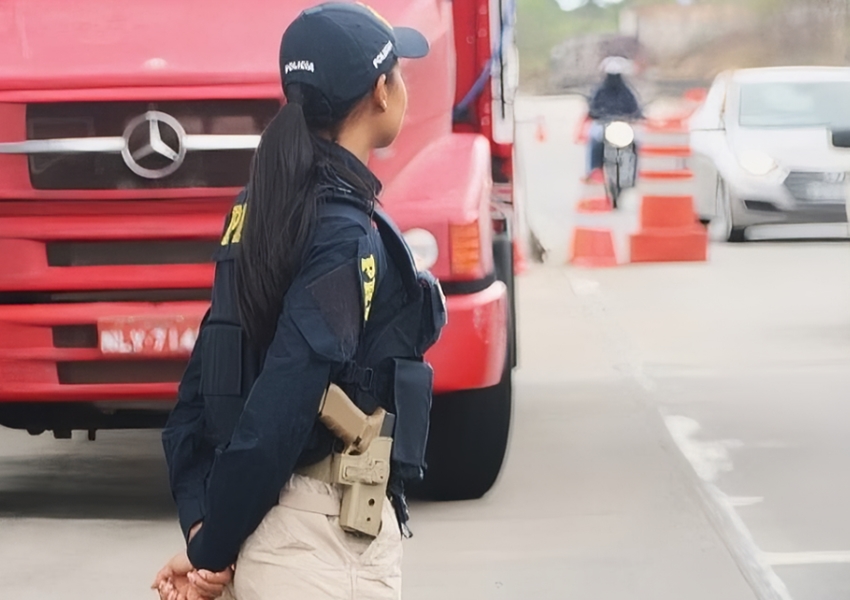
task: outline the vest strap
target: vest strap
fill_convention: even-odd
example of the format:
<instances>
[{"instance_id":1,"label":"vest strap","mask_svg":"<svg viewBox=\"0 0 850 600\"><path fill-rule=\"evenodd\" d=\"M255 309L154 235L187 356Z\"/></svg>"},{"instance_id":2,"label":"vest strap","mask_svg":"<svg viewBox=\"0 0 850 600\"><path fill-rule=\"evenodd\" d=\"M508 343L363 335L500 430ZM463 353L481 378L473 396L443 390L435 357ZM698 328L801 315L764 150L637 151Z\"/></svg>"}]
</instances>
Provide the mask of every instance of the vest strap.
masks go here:
<instances>
[{"instance_id":1,"label":"vest strap","mask_svg":"<svg viewBox=\"0 0 850 600\"><path fill-rule=\"evenodd\" d=\"M376 383L375 372L373 368L366 368L360 367L355 361L349 361L344 364L340 373L337 378L341 383L355 385L362 391L371 393L375 391Z\"/></svg>"},{"instance_id":2,"label":"vest strap","mask_svg":"<svg viewBox=\"0 0 850 600\"><path fill-rule=\"evenodd\" d=\"M418 298L423 291L418 279L418 274L413 257L400 231L384 212L376 208L371 216L355 205L342 199L338 200L332 196L327 198L320 211L321 216L337 216L351 218L358 222L365 228L372 228L372 222L376 225L383 243L391 259L395 264L400 274L405 289L410 299Z\"/></svg>"},{"instance_id":3,"label":"vest strap","mask_svg":"<svg viewBox=\"0 0 850 600\"><path fill-rule=\"evenodd\" d=\"M417 298L422 292L418 280L418 274L413 257L401 233L393 222L380 210L376 208L372 218L377 226L383 242L390 256L395 263L401 275L405 288L411 299Z\"/></svg>"}]
</instances>

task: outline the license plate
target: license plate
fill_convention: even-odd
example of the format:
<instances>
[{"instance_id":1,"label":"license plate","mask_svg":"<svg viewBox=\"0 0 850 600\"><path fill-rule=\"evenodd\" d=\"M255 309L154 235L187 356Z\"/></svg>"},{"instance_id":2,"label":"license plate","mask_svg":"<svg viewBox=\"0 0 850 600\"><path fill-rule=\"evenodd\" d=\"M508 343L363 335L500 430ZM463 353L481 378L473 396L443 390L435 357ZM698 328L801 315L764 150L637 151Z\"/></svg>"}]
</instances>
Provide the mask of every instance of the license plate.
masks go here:
<instances>
[{"instance_id":1,"label":"license plate","mask_svg":"<svg viewBox=\"0 0 850 600\"><path fill-rule=\"evenodd\" d=\"M201 318L174 316L172 317L129 317L101 319L98 323L98 338L100 351L104 354L138 355L145 356L189 356L198 336Z\"/></svg>"}]
</instances>

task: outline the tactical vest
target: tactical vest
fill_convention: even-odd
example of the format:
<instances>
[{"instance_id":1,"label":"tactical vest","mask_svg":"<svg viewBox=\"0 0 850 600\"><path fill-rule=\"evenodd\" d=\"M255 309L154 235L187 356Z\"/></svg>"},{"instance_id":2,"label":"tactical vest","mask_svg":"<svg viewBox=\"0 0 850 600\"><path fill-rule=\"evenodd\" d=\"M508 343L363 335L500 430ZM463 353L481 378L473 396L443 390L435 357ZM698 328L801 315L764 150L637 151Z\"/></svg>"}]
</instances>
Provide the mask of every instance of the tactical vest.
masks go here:
<instances>
[{"instance_id":1,"label":"tactical vest","mask_svg":"<svg viewBox=\"0 0 850 600\"><path fill-rule=\"evenodd\" d=\"M353 359L331 377L355 402L364 412L372 413L379 405L396 415L392 457L394 476L403 480L420 480L424 472L433 381L433 370L423 359L425 353L437 340L446 320L445 302L439 284L430 273L417 271L412 255L399 230L380 210L375 210L371 218L360 209L344 202L330 202L325 207L325 214L344 216L358 221L368 228L375 223L389 258L395 265L402 279L406 302L382 328L362 337Z\"/></svg>"},{"instance_id":2,"label":"tactical vest","mask_svg":"<svg viewBox=\"0 0 850 600\"><path fill-rule=\"evenodd\" d=\"M361 336L353 360L333 370L330 382L341 386L364 412L372 413L379 405L396 415L392 461L393 481L419 480L424 471L433 378L432 368L422 359L426 351L435 343L446 320L444 297L437 281L427 272L418 272L406 243L395 225L378 210L371 217L359 207L346 200L344 190L336 188L325 197L319 215L337 216L356 221L368 230L376 225L387 254L401 276L406 297L402 307L385 326ZM205 428L208 441L217 447L229 441L263 360L248 342L241 326L235 296L234 278L239 245L233 236L241 236L241 228L232 223L244 217L244 192L238 198L225 230L221 247L214 257L217 264L213 303L201 333L202 363L201 391L205 404ZM395 496L400 493L397 485L391 487Z\"/></svg>"},{"instance_id":3,"label":"tactical vest","mask_svg":"<svg viewBox=\"0 0 850 600\"><path fill-rule=\"evenodd\" d=\"M241 224L244 219L245 191L238 195L225 226L220 245L212 257L216 264L215 279L212 291L212 303L203 323L198 341L201 354L201 374L199 392L204 400L204 430L207 441L216 448L228 443L252 386L259 374L262 359L249 343L241 325L236 296L235 273L241 238Z\"/></svg>"}]
</instances>

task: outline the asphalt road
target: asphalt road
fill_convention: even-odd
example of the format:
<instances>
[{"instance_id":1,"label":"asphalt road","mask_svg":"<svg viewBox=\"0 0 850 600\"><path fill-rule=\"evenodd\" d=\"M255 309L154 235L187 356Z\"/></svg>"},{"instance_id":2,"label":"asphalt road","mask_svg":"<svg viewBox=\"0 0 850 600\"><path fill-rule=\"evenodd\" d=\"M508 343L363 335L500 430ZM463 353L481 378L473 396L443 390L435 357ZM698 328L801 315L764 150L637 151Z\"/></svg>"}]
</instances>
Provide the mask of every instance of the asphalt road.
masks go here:
<instances>
[{"instance_id":1,"label":"asphalt road","mask_svg":"<svg viewBox=\"0 0 850 600\"><path fill-rule=\"evenodd\" d=\"M739 246L713 245L707 264L627 266L602 270L580 270L563 265L578 187L582 151L569 143L578 106L567 99L527 100L519 108L519 138L530 225L548 250L548 265L534 267L519 282L521 366L515 377L515 414L509 458L497 487L481 501L413 505L415 538L406 542L405 595L406 600L621 598L656 600L761 599L834 600L850 593L850 420L850 245L841 243L762 243ZM101 432L97 442L56 440L0 429L0 599L153 599L147 586L158 567L181 543L168 491L157 432ZM540 137L537 116L544 115L545 135Z\"/></svg>"}]
</instances>

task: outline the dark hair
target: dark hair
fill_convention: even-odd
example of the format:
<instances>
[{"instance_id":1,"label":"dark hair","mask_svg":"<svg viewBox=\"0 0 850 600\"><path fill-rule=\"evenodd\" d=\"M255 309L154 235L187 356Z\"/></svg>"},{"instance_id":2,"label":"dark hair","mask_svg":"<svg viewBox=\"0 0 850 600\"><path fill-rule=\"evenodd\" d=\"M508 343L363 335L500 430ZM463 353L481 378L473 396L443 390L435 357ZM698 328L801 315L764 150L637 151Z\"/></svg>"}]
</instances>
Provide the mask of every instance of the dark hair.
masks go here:
<instances>
[{"instance_id":1,"label":"dark hair","mask_svg":"<svg viewBox=\"0 0 850 600\"><path fill-rule=\"evenodd\" d=\"M317 88L304 84L292 83L286 87L287 104L283 106L264 131L252 162L250 177L246 189L246 214L236 272L236 298L241 322L252 344L262 351L268 347L274 334L283 299L299 270L312 235L317 216L318 198L315 189L323 166L329 164L356 188L370 193L344 166L335 163L320 135L335 141L342 125L365 96L353 100L346 106L331 107L324 95Z\"/></svg>"}]
</instances>

